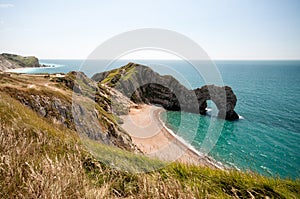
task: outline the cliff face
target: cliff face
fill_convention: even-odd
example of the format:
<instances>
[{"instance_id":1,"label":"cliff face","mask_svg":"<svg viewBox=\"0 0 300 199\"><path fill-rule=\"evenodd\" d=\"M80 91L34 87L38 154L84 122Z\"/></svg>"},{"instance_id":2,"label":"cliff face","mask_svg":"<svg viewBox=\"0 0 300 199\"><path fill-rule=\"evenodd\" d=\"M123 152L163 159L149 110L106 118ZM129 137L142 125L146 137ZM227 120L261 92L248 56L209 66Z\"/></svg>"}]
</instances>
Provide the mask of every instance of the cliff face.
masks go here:
<instances>
[{"instance_id":1,"label":"cliff face","mask_svg":"<svg viewBox=\"0 0 300 199\"><path fill-rule=\"evenodd\" d=\"M202 87L194 90L193 90L197 96L198 102L200 105L199 110L200 114L205 114L207 105L206 100L212 100L216 105L219 111L218 116L227 120L235 120L240 119L238 115L234 110L237 100L236 96L233 92L231 88L232 87L227 86L221 87L213 85L206 85Z\"/></svg>"},{"instance_id":2,"label":"cliff face","mask_svg":"<svg viewBox=\"0 0 300 199\"><path fill-rule=\"evenodd\" d=\"M41 67L37 58L32 56L26 57L25 57L18 55L3 53L4 54L0 54L0 71L4 71L9 69L13 69L27 67Z\"/></svg>"},{"instance_id":3,"label":"cliff face","mask_svg":"<svg viewBox=\"0 0 300 199\"><path fill-rule=\"evenodd\" d=\"M194 90L189 90L179 83L176 79L171 76L161 76L148 67L132 63L130 63L120 68L94 75L92 79L88 78L83 72L71 72L65 75L25 75L5 73L0 74L0 93L4 93L15 99L36 112L42 117L47 118L52 125L62 125L70 129L75 131L80 135L131 151L139 151L132 142L131 138L119 125L123 121L117 116L128 113L130 107L135 106L139 103L149 103L163 106L166 110L183 111L201 114L206 114L207 100L213 100L218 108L220 117L229 120L239 119L234 109L237 99L230 87L220 87L212 85L208 85Z\"/></svg>"},{"instance_id":4,"label":"cliff face","mask_svg":"<svg viewBox=\"0 0 300 199\"><path fill-rule=\"evenodd\" d=\"M90 79L82 73L78 72L71 72L65 75L38 75L0 74L0 94L4 93L15 99L36 112L42 117L47 118L49 122L55 126L62 125L72 130L76 131L79 135L100 141L106 144L115 146L130 151L137 151L136 146L132 142L130 137L118 124L118 118L111 113L110 107L109 103L104 104L104 101L110 101L106 93L110 92L104 88L98 90L96 85L94 85ZM99 100L95 103L94 96L98 96ZM73 88L75 92L73 94Z\"/></svg>"},{"instance_id":5,"label":"cliff face","mask_svg":"<svg viewBox=\"0 0 300 199\"><path fill-rule=\"evenodd\" d=\"M161 76L148 67L138 64L130 63L120 68L106 72L93 75L92 79L106 85L114 88L130 98L134 103L148 103L162 105L165 109L177 111L181 110L183 111L201 114L206 114L206 109L207 105L206 100L212 100L216 105L219 111L219 117L228 120L234 120L238 119L238 115L234 110L237 99L231 88L227 86L223 87L219 87L214 85L207 85L193 90L189 90L181 84L174 78L171 76Z\"/></svg>"}]
</instances>

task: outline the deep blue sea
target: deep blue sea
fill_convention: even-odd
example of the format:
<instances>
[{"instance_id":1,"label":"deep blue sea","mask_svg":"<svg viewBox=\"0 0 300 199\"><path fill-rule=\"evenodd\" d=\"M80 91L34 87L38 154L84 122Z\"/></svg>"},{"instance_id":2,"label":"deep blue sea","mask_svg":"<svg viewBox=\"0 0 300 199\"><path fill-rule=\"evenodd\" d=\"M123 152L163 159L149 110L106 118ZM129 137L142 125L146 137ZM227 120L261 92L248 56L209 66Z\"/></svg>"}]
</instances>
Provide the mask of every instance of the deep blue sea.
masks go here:
<instances>
[{"instance_id":1,"label":"deep blue sea","mask_svg":"<svg viewBox=\"0 0 300 199\"><path fill-rule=\"evenodd\" d=\"M214 105L212 102L207 103L213 110L210 116L202 116L190 113L170 112L166 112L162 117L166 120L167 126L201 152L207 152L211 157L225 165L237 168L243 170L249 170L258 172L264 175L268 175L292 178L300 178L300 61L215 61L224 83L232 88L238 99L235 111L244 118L235 122L223 121L215 118ZM190 88L195 88L200 87L206 83L191 65L184 61L166 60L141 60L136 62L150 66L156 71L162 74L169 74L173 75ZM108 67L101 65L101 61L89 62L89 65L82 65L82 60L41 60L41 62L56 65L56 67L33 69L27 69L23 72L36 73L49 72L47 73L66 72L73 70L81 70L90 76L94 73L121 66L129 62L125 60L120 60L113 63ZM212 122L217 125L216 132L210 126ZM211 134L213 137L213 142L207 142ZM211 143L210 147L206 143Z\"/></svg>"}]
</instances>

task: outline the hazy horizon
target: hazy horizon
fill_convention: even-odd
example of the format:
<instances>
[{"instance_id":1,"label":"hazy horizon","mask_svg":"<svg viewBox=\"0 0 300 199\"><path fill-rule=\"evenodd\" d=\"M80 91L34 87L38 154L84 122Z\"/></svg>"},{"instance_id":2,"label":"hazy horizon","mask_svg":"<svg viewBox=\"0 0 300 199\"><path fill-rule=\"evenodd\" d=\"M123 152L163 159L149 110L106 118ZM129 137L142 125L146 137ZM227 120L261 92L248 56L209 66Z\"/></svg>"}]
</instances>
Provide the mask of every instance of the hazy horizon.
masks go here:
<instances>
[{"instance_id":1,"label":"hazy horizon","mask_svg":"<svg viewBox=\"0 0 300 199\"><path fill-rule=\"evenodd\" d=\"M191 0L183 2L179 1L139 1L135 0L127 1L90 1L86 2L80 1L66 1L62 2L57 0L47 2L43 1L0 0L0 52L14 53L26 56L33 55L41 59L85 59L99 45L112 37L124 32L141 28L160 28L175 31L184 35L198 43L206 52L212 60L300 60L300 2L296 0L280 1L238 0L223 0L201 1ZM130 59L140 58L145 59L171 59L172 55L148 52L137 55L129 55Z\"/></svg>"}]
</instances>

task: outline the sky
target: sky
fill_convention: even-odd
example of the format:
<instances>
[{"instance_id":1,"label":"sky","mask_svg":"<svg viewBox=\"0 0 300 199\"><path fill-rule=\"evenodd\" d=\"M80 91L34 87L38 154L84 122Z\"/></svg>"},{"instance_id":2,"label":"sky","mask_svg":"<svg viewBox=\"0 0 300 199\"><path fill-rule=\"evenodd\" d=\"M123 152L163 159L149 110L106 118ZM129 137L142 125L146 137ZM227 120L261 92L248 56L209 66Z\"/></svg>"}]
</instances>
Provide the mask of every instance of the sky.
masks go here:
<instances>
[{"instance_id":1,"label":"sky","mask_svg":"<svg viewBox=\"0 0 300 199\"><path fill-rule=\"evenodd\" d=\"M300 59L300 0L294 0L174 0L81 0L53 0L49 1L43 0L0 0L0 53L6 52L20 54L25 56L32 55L42 59L85 59L99 45L114 36L127 31L142 28L160 28L175 31L186 36L199 44L212 59ZM167 54L147 51L138 53L139 58L169 58ZM134 59L137 55L133 54L126 57Z\"/></svg>"}]
</instances>

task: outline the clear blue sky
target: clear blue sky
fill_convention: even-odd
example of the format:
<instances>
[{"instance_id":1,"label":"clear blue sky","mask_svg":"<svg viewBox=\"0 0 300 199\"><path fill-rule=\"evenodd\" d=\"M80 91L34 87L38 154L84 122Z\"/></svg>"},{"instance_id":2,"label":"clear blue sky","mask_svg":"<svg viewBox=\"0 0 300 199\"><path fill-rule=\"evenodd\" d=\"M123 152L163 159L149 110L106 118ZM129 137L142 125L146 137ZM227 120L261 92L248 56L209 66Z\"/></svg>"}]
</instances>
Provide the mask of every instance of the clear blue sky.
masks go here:
<instances>
[{"instance_id":1,"label":"clear blue sky","mask_svg":"<svg viewBox=\"0 0 300 199\"><path fill-rule=\"evenodd\" d=\"M34 55L40 58L74 58L78 59L85 58L102 42L117 34L137 28L161 28L173 30L183 34L195 41L204 48L208 55L214 59L300 59L300 0L188 0L184 1L170 0L111 0L85 1L74 0L70 1L52 0L48 1L44 0L0 0L0 52L11 52L26 55Z\"/></svg>"}]
</instances>

